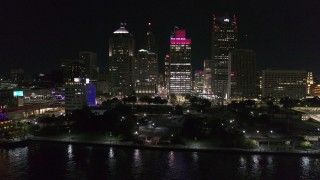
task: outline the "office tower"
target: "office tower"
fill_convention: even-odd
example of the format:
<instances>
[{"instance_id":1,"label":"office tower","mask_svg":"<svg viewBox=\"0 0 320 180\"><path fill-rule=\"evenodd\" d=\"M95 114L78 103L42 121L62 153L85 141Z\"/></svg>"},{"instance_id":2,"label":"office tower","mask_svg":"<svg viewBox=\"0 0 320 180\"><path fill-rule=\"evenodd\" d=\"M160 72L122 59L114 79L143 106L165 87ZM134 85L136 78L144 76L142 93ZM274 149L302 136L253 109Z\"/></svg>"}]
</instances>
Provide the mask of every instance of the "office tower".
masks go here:
<instances>
[{"instance_id":1,"label":"office tower","mask_svg":"<svg viewBox=\"0 0 320 180\"><path fill-rule=\"evenodd\" d=\"M81 109L87 106L94 106L95 104L96 92L96 88L94 84L89 82L89 79L81 78L74 78L73 82L70 81L65 84L65 110L66 114L70 114L73 111L77 109Z\"/></svg>"},{"instance_id":2,"label":"office tower","mask_svg":"<svg viewBox=\"0 0 320 180\"><path fill-rule=\"evenodd\" d=\"M255 52L251 50L241 49L236 49L229 53L229 63L228 68L229 66L228 79L228 98L235 99L251 99L256 98L256 54Z\"/></svg>"},{"instance_id":3,"label":"office tower","mask_svg":"<svg viewBox=\"0 0 320 180\"><path fill-rule=\"evenodd\" d=\"M15 83L23 83L24 81L24 70L20 68L18 69L11 69L11 81Z\"/></svg>"},{"instance_id":4,"label":"office tower","mask_svg":"<svg viewBox=\"0 0 320 180\"><path fill-rule=\"evenodd\" d=\"M128 32L125 28L125 24L121 22L120 28L113 32L113 36L109 41L109 70L111 78L111 95L119 95L121 96L126 95L131 95L133 92L133 82L136 77L134 75L135 48L135 42L131 33Z\"/></svg>"},{"instance_id":5,"label":"office tower","mask_svg":"<svg viewBox=\"0 0 320 180\"><path fill-rule=\"evenodd\" d=\"M156 83L157 82L158 72L158 63L157 61L156 54L147 50L143 49L139 50L138 49L137 56L137 65L136 63L137 71L137 80L141 82L142 81L152 82Z\"/></svg>"},{"instance_id":6,"label":"office tower","mask_svg":"<svg viewBox=\"0 0 320 180\"><path fill-rule=\"evenodd\" d=\"M84 78L85 76L85 65L77 59L61 59L60 64L60 71L62 72L63 76L64 82L73 82L74 78Z\"/></svg>"},{"instance_id":7,"label":"office tower","mask_svg":"<svg viewBox=\"0 0 320 180\"><path fill-rule=\"evenodd\" d=\"M170 54L166 54L165 57L165 65L164 80L164 86L167 91L169 90L169 86L170 74Z\"/></svg>"},{"instance_id":8,"label":"office tower","mask_svg":"<svg viewBox=\"0 0 320 180\"><path fill-rule=\"evenodd\" d=\"M184 96L191 93L192 70L191 63L191 39L186 38L186 31L181 29L175 29L175 30L170 39L170 69L169 88L169 92L171 95Z\"/></svg>"},{"instance_id":9,"label":"office tower","mask_svg":"<svg viewBox=\"0 0 320 180\"><path fill-rule=\"evenodd\" d=\"M222 17L213 17L212 45L212 59L214 60L213 69L212 83L213 83L212 87L213 87L212 91L215 96L220 99L226 98L228 87L227 89L228 77L228 56L229 52L235 48L237 44L237 27L235 15L232 20L227 14Z\"/></svg>"},{"instance_id":10,"label":"office tower","mask_svg":"<svg viewBox=\"0 0 320 180\"><path fill-rule=\"evenodd\" d=\"M157 91L158 75L158 56L156 47L155 43L155 39L153 34L151 30L151 23L149 23L148 26L148 30L145 37L144 49L140 49L137 53L137 57L135 63L135 68L134 68L136 73L135 90L136 96L153 96L155 95Z\"/></svg>"},{"instance_id":11,"label":"office tower","mask_svg":"<svg viewBox=\"0 0 320 180\"><path fill-rule=\"evenodd\" d=\"M200 70L196 70L198 71L195 71L194 76L194 84L193 86L194 92L198 94L202 94L204 89L204 71Z\"/></svg>"},{"instance_id":12,"label":"office tower","mask_svg":"<svg viewBox=\"0 0 320 180\"><path fill-rule=\"evenodd\" d=\"M260 99L262 96L262 71L256 71L256 93L258 98Z\"/></svg>"},{"instance_id":13,"label":"office tower","mask_svg":"<svg viewBox=\"0 0 320 180\"><path fill-rule=\"evenodd\" d=\"M97 78L97 57L96 53L90 52L80 52L79 54L79 58L80 62L84 64L86 77L87 77L92 80L96 80Z\"/></svg>"},{"instance_id":14,"label":"office tower","mask_svg":"<svg viewBox=\"0 0 320 180\"><path fill-rule=\"evenodd\" d=\"M308 72L307 79L307 94L310 94L310 91L311 87L314 83L313 73L312 72Z\"/></svg>"},{"instance_id":15,"label":"office tower","mask_svg":"<svg viewBox=\"0 0 320 180\"><path fill-rule=\"evenodd\" d=\"M205 59L204 62L204 88L203 92L207 97L211 97L213 94L212 95L213 85L212 80L214 69L213 71L214 65L214 60L212 59Z\"/></svg>"},{"instance_id":16,"label":"office tower","mask_svg":"<svg viewBox=\"0 0 320 180\"><path fill-rule=\"evenodd\" d=\"M307 72L304 70L263 70L262 73L262 97L273 97L278 100L282 98L283 97L289 97L294 99L298 99L303 98L306 96L307 92Z\"/></svg>"},{"instance_id":17,"label":"office tower","mask_svg":"<svg viewBox=\"0 0 320 180\"><path fill-rule=\"evenodd\" d=\"M146 34L144 45L144 49L145 49L149 52L158 53L158 50L156 44L155 37L152 31L151 30L151 23L148 23L148 30Z\"/></svg>"}]
</instances>

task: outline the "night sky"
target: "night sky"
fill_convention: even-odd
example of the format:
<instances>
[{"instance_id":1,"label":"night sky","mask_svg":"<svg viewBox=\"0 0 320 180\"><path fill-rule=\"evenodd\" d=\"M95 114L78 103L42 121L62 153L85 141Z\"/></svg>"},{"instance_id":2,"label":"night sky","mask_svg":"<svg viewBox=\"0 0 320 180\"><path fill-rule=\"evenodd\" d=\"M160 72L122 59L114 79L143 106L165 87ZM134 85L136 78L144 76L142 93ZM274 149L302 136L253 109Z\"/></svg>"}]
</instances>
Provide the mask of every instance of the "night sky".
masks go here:
<instances>
[{"instance_id":1,"label":"night sky","mask_svg":"<svg viewBox=\"0 0 320 180\"><path fill-rule=\"evenodd\" d=\"M41 0L37 1L29 0L2 0L0 4L0 56L1 68L0 75L7 75L10 69L22 67L28 74L41 73L48 73L58 68L58 63L61 58L77 58L80 51L93 51L97 53L100 70L106 70L108 62L107 53L109 39L114 31L119 28L120 22L126 22L128 31L132 33L136 41L136 48L141 49L148 22L152 22L152 27L159 48L160 70L163 71L164 57L169 51L169 41L170 33L175 25L186 30L187 34L192 40L193 70L203 69L203 60L211 55L211 43L212 15L223 16L227 11L229 15L236 14L240 41L240 45L244 44L241 40L248 34L248 44L244 47L249 47L256 51L258 69L272 68L303 69L320 74L320 0L271 0L267 1L261 0L204 1L200 0L188 2L184 0L119 0L115 1L105 0L81 0L77 1L69 0Z\"/></svg>"}]
</instances>

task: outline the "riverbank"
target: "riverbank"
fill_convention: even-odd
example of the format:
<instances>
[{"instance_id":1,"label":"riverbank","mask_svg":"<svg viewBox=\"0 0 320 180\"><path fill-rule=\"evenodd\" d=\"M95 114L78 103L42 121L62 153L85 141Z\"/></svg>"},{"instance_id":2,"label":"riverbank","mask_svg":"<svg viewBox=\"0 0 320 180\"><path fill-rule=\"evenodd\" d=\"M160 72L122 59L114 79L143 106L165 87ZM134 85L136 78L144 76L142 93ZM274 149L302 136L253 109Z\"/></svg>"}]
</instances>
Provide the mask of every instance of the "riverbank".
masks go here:
<instances>
[{"instance_id":1,"label":"riverbank","mask_svg":"<svg viewBox=\"0 0 320 180\"><path fill-rule=\"evenodd\" d=\"M157 145L135 144L132 142L105 141L101 140L96 140L76 139L68 138L60 139L62 138L41 137L35 136L28 139L28 142L44 142L53 143L51 142L60 143L85 145L109 146L112 147L138 148L139 149L148 149L173 151L205 151L209 152L230 153L239 153L262 154L276 154L299 155L316 156L320 156L320 150L272 150L259 148L257 149L252 149L230 148L211 147L197 146L175 145Z\"/></svg>"}]
</instances>

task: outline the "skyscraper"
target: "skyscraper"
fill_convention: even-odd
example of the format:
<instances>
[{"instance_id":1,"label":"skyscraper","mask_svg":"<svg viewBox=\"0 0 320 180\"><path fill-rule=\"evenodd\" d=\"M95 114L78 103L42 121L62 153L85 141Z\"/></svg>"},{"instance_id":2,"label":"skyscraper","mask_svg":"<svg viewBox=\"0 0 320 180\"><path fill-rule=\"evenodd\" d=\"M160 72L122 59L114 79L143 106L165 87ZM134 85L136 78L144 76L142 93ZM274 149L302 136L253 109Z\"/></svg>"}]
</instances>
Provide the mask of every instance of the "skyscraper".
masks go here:
<instances>
[{"instance_id":1,"label":"skyscraper","mask_svg":"<svg viewBox=\"0 0 320 180\"><path fill-rule=\"evenodd\" d=\"M175 30L170 39L170 68L169 89L169 93L172 94L181 96L182 95L186 95L191 93L192 80L191 53L191 39L186 38L186 31L181 29L175 29Z\"/></svg>"},{"instance_id":2,"label":"skyscraper","mask_svg":"<svg viewBox=\"0 0 320 180\"><path fill-rule=\"evenodd\" d=\"M212 59L214 60L213 67L212 85L213 89L212 90L213 94L220 98L225 98L227 94L228 72L228 56L229 52L235 48L237 44L237 30L236 17L234 16L232 20L227 14L222 17L213 17L212 45Z\"/></svg>"},{"instance_id":3,"label":"skyscraper","mask_svg":"<svg viewBox=\"0 0 320 180\"><path fill-rule=\"evenodd\" d=\"M114 95L131 95L133 91L134 71L135 52L135 42L131 33L128 32L125 28L125 24L121 22L120 28L113 32L113 37L109 41L109 70L111 77L111 93Z\"/></svg>"},{"instance_id":4,"label":"skyscraper","mask_svg":"<svg viewBox=\"0 0 320 180\"><path fill-rule=\"evenodd\" d=\"M194 82L193 86L194 92L198 94L202 94L204 89L204 71L200 70L196 70L198 71L195 71L194 76Z\"/></svg>"},{"instance_id":5,"label":"skyscraper","mask_svg":"<svg viewBox=\"0 0 320 180\"><path fill-rule=\"evenodd\" d=\"M137 56L135 66L137 75L137 80L141 81L145 81L152 82L156 83L156 82L158 78L158 55L155 43L155 39L153 34L151 30L151 23L149 23L148 26L148 30L146 34L144 48L146 49L142 49L137 52Z\"/></svg>"},{"instance_id":6,"label":"skyscraper","mask_svg":"<svg viewBox=\"0 0 320 180\"><path fill-rule=\"evenodd\" d=\"M61 59L60 62L60 71L61 71L63 76L64 82L73 82L74 78L83 78L86 76L85 73L85 66L82 62L77 59Z\"/></svg>"},{"instance_id":7,"label":"skyscraper","mask_svg":"<svg viewBox=\"0 0 320 180\"><path fill-rule=\"evenodd\" d=\"M97 77L97 57L96 53L90 52L80 52L79 55L79 60L84 64L85 70L85 74L86 74L88 78L92 79L96 79Z\"/></svg>"},{"instance_id":8,"label":"skyscraper","mask_svg":"<svg viewBox=\"0 0 320 180\"><path fill-rule=\"evenodd\" d=\"M228 76L229 74L228 98L237 99L250 99L255 98L257 97L256 88L256 55L254 51L245 49L236 49L229 53L229 71Z\"/></svg>"}]
</instances>

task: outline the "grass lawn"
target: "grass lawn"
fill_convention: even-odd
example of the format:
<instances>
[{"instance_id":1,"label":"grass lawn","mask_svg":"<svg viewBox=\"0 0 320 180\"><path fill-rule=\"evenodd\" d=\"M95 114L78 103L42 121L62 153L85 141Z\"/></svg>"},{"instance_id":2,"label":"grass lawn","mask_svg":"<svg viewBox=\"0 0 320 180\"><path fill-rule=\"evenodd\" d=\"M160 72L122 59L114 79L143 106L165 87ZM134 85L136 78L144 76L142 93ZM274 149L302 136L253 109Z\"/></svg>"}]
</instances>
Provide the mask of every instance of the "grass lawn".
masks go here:
<instances>
[{"instance_id":1,"label":"grass lawn","mask_svg":"<svg viewBox=\"0 0 320 180\"><path fill-rule=\"evenodd\" d=\"M185 140L185 144L186 146L190 146L207 147L220 147L221 143L221 140L217 139L208 139L200 140L196 139L198 140L190 139L185 139L184 142Z\"/></svg>"}]
</instances>

